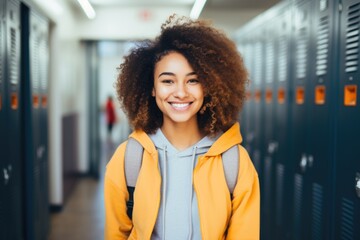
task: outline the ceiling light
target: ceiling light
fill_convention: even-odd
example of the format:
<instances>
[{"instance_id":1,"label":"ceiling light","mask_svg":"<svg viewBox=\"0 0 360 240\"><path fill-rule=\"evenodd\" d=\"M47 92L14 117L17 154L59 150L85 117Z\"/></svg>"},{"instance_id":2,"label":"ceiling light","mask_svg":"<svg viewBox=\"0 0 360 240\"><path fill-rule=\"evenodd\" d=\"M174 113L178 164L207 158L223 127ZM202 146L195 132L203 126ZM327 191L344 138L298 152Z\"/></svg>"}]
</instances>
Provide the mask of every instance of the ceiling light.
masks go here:
<instances>
[{"instance_id":1,"label":"ceiling light","mask_svg":"<svg viewBox=\"0 0 360 240\"><path fill-rule=\"evenodd\" d=\"M86 15L89 19L94 19L96 15L96 14L92 6L89 2L88 0L77 0L82 8Z\"/></svg>"},{"instance_id":2,"label":"ceiling light","mask_svg":"<svg viewBox=\"0 0 360 240\"><path fill-rule=\"evenodd\" d=\"M206 2L206 0L196 0L194 4L190 14L190 18L195 19L197 19L200 15L203 8Z\"/></svg>"}]
</instances>

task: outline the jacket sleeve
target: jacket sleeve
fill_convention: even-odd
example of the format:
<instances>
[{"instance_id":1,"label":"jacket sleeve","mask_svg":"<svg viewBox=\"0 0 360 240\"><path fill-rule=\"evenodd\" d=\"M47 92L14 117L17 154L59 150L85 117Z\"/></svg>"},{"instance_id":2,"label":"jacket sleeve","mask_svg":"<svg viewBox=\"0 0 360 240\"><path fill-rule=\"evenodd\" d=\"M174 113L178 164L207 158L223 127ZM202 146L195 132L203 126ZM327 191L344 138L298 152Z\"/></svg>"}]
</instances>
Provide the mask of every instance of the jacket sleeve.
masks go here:
<instances>
[{"instance_id":1,"label":"jacket sleeve","mask_svg":"<svg viewBox=\"0 0 360 240\"><path fill-rule=\"evenodd\" d=\"M129 196L128 195L124 173L124 160L125 144L123 144L118 147L109 163L107 165L104 180L104 191L105 213L105 225L104 240L113 240L128 239L130 233L132 229L132 223L127 215L126 210L126 202Z\"/></svg>"},{"instance_id":2,"label":"jacket sleeve","mask_svg":"<svg viewBox=\"0 0 360 240\"><path fill-rule=\"evenodd\" d=\"M232 207L232 213L228 228L227 236L226 239L257 240L260 238L260 193L258 175L246 150L241 146L239 146L240 164L237 184L233 192Z\"/></svg>"}]
</instances>

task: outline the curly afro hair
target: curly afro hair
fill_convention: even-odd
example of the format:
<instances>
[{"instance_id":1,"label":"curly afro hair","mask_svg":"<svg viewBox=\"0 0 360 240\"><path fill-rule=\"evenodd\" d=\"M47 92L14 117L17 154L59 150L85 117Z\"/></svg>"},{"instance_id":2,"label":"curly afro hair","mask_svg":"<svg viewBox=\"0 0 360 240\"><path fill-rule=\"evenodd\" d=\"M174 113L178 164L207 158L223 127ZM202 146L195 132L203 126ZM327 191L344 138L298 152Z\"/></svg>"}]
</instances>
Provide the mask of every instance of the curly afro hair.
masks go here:
<instances>
[{"instance_id":1,"label":"curly afro hair","mask_svg":"<svg viewBox=\"0 0 360 240\"><path fill-rule=\"evenodd\" d=\"M205 134L210 136L225 131L236 122L245 98L245 87L248 77L243 61L237 50L236 45L222 32L212 27L209 22L201 20L192 20L185 17L178 17L174 14L162 25L160 34L154 41L146 40L140 44L127 55L119 68L119 73L116 83L118 98L133 127L137 130L142 130L148 133L153 133L162 126L163 116L152 95L154 84L154 71L155 65L162 57L171 52L178 52L184 56L197 74L199 80L202 85L205 94L204 103L197 117L200 130Z\"/></svg>"}]
</instances>

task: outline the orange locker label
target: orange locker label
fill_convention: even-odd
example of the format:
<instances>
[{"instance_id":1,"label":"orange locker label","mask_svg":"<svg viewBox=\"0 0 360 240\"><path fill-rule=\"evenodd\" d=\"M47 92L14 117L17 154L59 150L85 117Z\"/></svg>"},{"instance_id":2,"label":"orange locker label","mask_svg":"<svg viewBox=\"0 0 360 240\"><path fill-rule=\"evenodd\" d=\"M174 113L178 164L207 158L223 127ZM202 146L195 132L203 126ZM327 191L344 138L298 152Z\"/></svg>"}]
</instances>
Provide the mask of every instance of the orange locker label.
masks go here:
<instances>
[{"instance_id":1,"label":"orange locker label","mask_svg":"<svg viewBox=\"0 0 360 240\"><path fill-rule=\"evenodd\" d=\"M256 102L260 102L261 100L261 90L256 90L255 93L255 100Z\"/></svg>"},{"instance_id":2,"label":"orange locker label","mask_svg":"<svg viewBox=\"0 0 360 240\"><path fill-rule=\"evenodd\" d=\"M322 85L320 86L316 86L315 89L315 104L320 105L321 105L325 104L326 98L326 87Z\"/></svg>"},{"instance_id":3,"label":"orange locker label","mask_svg":"<svg viewBox=\"0 0 360 240\"><path fill-rule=\"evenodd\" d=\"M347 106L356 106L357 104L357 85L348 85L344 87L344 105Z\"/></svg>"},{"instance_id":4,"label":"orange locker label","mask_svg":"<svg viewBox=\"0 0 360 240\"><path fill-rule=\"evenodd\" d=\"M278 91L278 97L277 95L278 99L278 103L280 104L283 104L285 101L285 89L283 88L279 88Z\"/></svg>"},{"instance_id":5,"label":"orange locker label","mask_svg":"<svg viewBox=\"0 0 360 240\"><path fill-rule=\"evenodd\" d=\"M38 108L39 106L39 96L37 95L33 95L33 108Z\"/></svg>"},{"instance_id":6,"label":"orange locker label","mask_svg":"<svg viewBox=\"0 0 360 240\"><path fill-rule=\"evenodd\" d=\"M11 96L11 108L14 110L18 109L18 97L16 93L12 93Z\"/></svg>"},{"instance_id":7,"label":"orange locker label","mask_svg":"<svg viewBox=\"0 0 360 240\"><path fill-rule=\"evenodd\" d=\"M296 103L299 104L299 105L304 103L305 99L305 92L304 87L297 87L296 90Z\"/></svg>"},{"instance_id":8,"label":"orange locker label","mask_svg":"<svg viewBox=\"0 0 360 240\"><path fill-rule=\"evenodd\" d=\"M41 103L42 107L45 108L47 107L47 96L42 96Z\"/></svg>"},{"instance_id":9,"label":"orange locker label","mask_svg":"<svg viewBox=\"0 0 360 240\"><path fill-rule=\"evenodd\" d=\"M265 95L265 99L266 103L271 103L272 102L273 94L271 89L267 89Z\"/></svg>"}]
</instances>

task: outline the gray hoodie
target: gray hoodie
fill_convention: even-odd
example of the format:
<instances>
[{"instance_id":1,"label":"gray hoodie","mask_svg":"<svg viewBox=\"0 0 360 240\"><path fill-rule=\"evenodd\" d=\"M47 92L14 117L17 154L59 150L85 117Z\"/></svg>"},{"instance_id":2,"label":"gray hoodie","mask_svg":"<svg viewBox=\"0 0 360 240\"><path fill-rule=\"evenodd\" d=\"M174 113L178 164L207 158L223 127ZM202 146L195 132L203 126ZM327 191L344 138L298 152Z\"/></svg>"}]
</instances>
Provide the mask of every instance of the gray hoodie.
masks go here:
<instances>
[{"instance_id":1,"label":"gray hoodie","mask_svg":"<svg viewBox=\"0 0 360 240\"><path fill-rule=\"evenodd\" d=\"M151 238L153 240L186 240L184 239L195 240L202 239L201 234L197 198L193 188L193 170L197 163L199 156L205 154L218 137L213 138L205 137L191 147L181 151L177 150L167 139L159 128L156 133L149 136L156 147L159 155L159 162L162 179L161 194L161 201L156 223Z\"/></svg>"}]
</instances>

